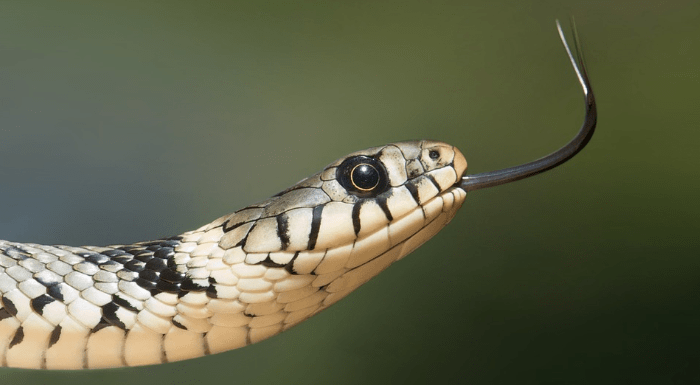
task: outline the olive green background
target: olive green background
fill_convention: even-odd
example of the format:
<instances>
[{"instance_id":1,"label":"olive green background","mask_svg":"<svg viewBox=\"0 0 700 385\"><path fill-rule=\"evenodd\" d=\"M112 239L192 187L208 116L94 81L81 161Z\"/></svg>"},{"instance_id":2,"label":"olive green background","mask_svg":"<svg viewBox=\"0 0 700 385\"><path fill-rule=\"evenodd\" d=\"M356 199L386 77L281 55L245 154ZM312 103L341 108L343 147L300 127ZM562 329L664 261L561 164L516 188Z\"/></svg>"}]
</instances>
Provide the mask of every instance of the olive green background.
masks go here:
<instances>
[{"instance_id":1,"label":"olive green background","mask_svg":"<svg viewBox=\"0 0 700 385\"><path fill-rule=\"evenodd\" d=\"M0 238L23 242L80 244L126 243L181 233L275 193L351 151L398 140L429 138L453 143L465 153L472 173L504 168L545 155L571 139L582 121L583 103L578 84L556 35L554 20L576 17L600 111L599 129L588 147L568 164L533 179L470 194L457 218L430 242L328 310L280 336L246 348L204 358L161 366L77 372L44 372L0 368L2 384L366 384L411 383L530 384L687 384L700 382L700 297L698 144L700 137L700 1L402 1L0 1Z\"/></svg>"}]
</instances>

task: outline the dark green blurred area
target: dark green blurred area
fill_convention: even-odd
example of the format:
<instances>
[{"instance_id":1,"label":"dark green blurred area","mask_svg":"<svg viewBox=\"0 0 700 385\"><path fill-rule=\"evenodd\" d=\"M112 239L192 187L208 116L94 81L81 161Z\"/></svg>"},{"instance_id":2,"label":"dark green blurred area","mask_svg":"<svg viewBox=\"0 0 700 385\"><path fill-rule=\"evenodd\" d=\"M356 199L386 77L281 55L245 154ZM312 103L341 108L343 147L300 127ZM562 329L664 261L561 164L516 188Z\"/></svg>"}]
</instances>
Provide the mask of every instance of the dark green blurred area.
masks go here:
<instances>
[{"instance_id":1,"label":"dark green blurred area","mask_svg":"<svg viewBox=\"0 0 700 385\"><path fill-rule=\"evenodd\" d=\"M600 109L599 129L589 146L568 164L533 179L469 194L462 213L437 237L332 308L280 336L243 349L191 361L146 368L76 372L46 372L0 369L2 384L248 384L252 383L317 384L462 383L481 384L691 384L700 382L700 295L698 143L700 139L699 1L566 1L526 2L414 1L292 2L170 1L146 2L0 1L0 238L16 241L71 245L125 243L181 233L275 193L351 151L398 140L429 138L455 143L468 158L471 173L499 169L543 156L572 138L582 119L583 103L576 79L557 37L554 21L575 15Z\"/></svg>"}]
</instances>

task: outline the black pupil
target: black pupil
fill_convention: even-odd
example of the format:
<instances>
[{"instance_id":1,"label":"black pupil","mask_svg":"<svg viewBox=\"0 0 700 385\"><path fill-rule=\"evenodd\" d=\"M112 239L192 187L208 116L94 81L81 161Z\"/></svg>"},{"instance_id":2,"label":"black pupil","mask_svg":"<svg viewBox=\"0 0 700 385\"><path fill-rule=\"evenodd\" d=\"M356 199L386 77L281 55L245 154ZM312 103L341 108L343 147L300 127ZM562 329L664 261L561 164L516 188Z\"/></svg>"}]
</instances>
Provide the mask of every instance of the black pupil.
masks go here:
<instances>
[{"instance_id":1,"label":"black pupil","mask_svg":"<svg viewBox=\"0 0 700 385\"><path fill-rule=\"evenodd\" d=\"M434 150L431 150L429 153L429 157L434 160L439 158L439 152Z\"/></svg>"},{"instance_id":2,"label":"black pupil","mask_svg":"<svg viewBox=\"0 0 700 385\"><path fill-rule=\"evenodd\" d=\"M374 167L368 164L360 164L353 169L351 173L351 178L353 185L359 189L364 190L370 190L377 186L380 178L379 173Z\"/></svg>"}]
</instances>

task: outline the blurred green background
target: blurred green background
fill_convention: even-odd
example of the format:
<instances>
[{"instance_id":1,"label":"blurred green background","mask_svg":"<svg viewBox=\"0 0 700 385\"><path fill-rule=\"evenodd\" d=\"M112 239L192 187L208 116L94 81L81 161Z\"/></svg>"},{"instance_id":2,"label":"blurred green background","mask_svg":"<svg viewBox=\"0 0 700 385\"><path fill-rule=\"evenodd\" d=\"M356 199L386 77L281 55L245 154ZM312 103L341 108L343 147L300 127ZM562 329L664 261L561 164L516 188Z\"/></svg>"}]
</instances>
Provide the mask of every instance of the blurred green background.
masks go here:
<instances>
[{"instance_id":1,"label":"blurred green background","mask_svg":"<svg viewBox=\"0 0 700 385\"><path fill-rule=\"evenodd\" d=\"M76 372L42 372L0 368L2 384L302 384L468 383L473 384L688 384L700 382L700 300L698 141L700 137L699 1L507 1L331 1L239 1L0 1L0 238L23 242L80 244L126 243L181 233L273 194L351 151L399 140L429 138L454 143L466 154L472 173L500 169L545 155L571 139L583 119L582 93L557 37L554 20L575 15L600 109L599 130L587 148L565 166L526 181L469 194L462 213L433 240L330 309L282 335L250 347L200 359L154 367Z\"/></svg>"}]
</instances>

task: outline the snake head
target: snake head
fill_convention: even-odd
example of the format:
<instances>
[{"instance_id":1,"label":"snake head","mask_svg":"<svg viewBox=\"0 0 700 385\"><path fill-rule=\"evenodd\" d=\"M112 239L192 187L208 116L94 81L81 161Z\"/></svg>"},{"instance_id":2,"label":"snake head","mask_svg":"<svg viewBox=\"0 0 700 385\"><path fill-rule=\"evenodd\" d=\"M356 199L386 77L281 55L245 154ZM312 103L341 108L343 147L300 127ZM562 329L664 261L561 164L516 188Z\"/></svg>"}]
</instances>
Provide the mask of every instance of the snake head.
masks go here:
<instances>
[{"instance_id":1,"label":"snake head","mask_svg":"<svg viewBox=\"0 0 700 385\"><path fill-rule=\"evenodd\" d=\"M283 269L294 275L306 275L314 278L313 285L328 295L322 308L338 300L377 274L392 263L408 254L433 236L451 220L467 195L459 186L468 164L461 152L453 146L439 142L423 140L395 143L352 153L331 163L320 172L303 180L269 199L245 208L211 223L209 227L215 230L219 226L224 230L217 246L224 250L229 259L248 264Z\"/></svg>"}]
</instances>

